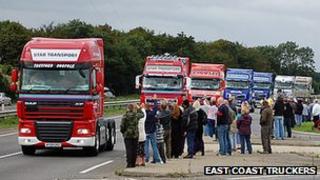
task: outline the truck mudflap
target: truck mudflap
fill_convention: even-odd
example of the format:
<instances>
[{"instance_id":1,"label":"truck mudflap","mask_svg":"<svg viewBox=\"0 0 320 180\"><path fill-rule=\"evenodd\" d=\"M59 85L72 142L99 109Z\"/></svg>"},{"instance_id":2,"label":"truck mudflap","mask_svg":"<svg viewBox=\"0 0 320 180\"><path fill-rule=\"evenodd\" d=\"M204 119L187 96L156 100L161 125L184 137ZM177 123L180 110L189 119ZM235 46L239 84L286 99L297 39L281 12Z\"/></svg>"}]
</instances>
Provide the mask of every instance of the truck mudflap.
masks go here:
<instances>
[{"instance_id":1,"label":"truck mudflap","mask_svg":"<svg viewBox=\"0 0 320 180\"><path fill-rule=\"evenodd\" d=\"M45 142L41 141L36 137L18 137L18 139L19 145L28 146L34 146L38 148L53 148L72 147L91 147L95 145L95 136L91 136L93 137L73 137L68 140L69 141L61 142L57 142L59 143L53 142Z\"/></svg>"}]
</instances>

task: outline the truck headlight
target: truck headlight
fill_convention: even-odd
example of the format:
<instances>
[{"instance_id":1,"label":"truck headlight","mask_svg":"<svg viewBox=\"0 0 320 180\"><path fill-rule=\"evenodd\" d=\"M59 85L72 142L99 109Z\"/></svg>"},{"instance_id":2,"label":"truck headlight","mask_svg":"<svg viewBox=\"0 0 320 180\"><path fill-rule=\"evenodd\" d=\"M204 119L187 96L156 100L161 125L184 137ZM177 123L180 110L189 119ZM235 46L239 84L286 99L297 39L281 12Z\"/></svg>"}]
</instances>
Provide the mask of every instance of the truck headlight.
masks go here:
<instances>
[{"instance_id":1,"label":"truck headlight","mask_svg":"<svg viewBox=\"0 0 320 180\"><path fill-rule=\"evenodd\" d=\"M20 133L26 134L30 134L31 133L31 129L29 128L21 128L20 131Z\"/></svg>"},{"instance_id":2,"label":"truck headlight","mask_svg":"<svg viewBox=\"0 0 320 180\"><path fill-rule=\"evenodd\" d=\"M77 132L77 134L89 134L89 130L87 129L78 129Z\"/></svg>"}]
</instances>

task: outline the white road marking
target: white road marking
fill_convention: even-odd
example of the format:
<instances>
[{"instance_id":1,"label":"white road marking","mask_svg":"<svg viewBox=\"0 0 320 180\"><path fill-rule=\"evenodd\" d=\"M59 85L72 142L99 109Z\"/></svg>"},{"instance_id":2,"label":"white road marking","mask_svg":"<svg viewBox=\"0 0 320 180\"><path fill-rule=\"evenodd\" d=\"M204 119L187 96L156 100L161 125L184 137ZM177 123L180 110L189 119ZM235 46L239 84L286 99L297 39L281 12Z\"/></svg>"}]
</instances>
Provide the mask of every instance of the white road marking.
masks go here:
<instances>
[{"instance_id":1,"label":"white road marking","mask_svg":"<svg viewBox=\"0 0 320 180\"><path fill-rule=\"evenodd\" d=\"M84 174L89 172L102 166L109 164L113 162L113 160L109 160L111 161L107 161L103 163L93 166L80 172L80 174Z\"/></svg>"},{"instance_id":2,"label":"white road marking","mask_svg":"<svg viewBox=\"0 0 320 180\"><path fill-rule=\"evenodd\" d=\"M20 151L18 152L17 152L5 155L1 156L0 155L0 159L8 158L9 157L19 155L23 153Z\"/></svg>"},{"instance_id":3,"label":"white road marking","mask_svg":"<svg viewBox=\"0 0 320 180\"><path fill-rule=\"evenodd\" d=\"M18 133L16 132L12 132L14 133L1 134L0 137L4 137L8 136L15 135Z\"/></svg>"}]
</instances>

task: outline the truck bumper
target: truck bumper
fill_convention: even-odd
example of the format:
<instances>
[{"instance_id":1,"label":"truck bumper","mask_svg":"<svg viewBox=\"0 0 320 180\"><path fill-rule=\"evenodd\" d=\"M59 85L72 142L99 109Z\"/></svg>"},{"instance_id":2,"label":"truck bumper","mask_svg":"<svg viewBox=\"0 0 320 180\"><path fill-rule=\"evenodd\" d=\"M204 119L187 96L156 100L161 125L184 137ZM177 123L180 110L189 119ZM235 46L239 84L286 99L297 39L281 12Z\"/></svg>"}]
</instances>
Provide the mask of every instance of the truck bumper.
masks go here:
<instances>
[{"instance_id":1,"label":"truck bumper","mask_svg":"<svg viewBox=\"0 0 320 180\"><path fill-rule=\"evenodd\" d=\"M94 136L92 137L74 137L70 138L70 140L63 142L61 142L61 147L83 147L94 146L95 144L95 138ZM44 147L46 142L39 141L37 137L18 137L18 139L19 145L30 146L35 146Z\"/></svg>"}]
</instances>

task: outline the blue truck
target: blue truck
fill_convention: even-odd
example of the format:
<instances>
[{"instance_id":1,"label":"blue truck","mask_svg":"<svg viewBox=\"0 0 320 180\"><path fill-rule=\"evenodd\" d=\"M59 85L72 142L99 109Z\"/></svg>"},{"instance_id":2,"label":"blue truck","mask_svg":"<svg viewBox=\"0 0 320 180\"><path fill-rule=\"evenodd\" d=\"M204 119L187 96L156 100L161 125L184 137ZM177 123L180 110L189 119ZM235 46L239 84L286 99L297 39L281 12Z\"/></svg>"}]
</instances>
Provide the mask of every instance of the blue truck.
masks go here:
<instances>
[{"instance_id":1,"label":"blue truck","mask_svg":"<svg viewBox=\"0 0 320 180\"><path fill-rule=\"evenodd\" d=\"M253 70L251 69L246 69L228 68L226 74L226 79L227 83L226 84L226 88L224 92L224 98L227 99L231 97L234 97L238 105L239 105L244 101L252 102L252 96L253 76Z\"/></svg>"},{"instance_id":2,"label":"blue truck","mask_svg":"<svg viewBox=\"0 0 320 180\"><path fill-rule=\"evenodd\" d=\"M253 99L255 103L255 105L260 105L261 100L268 98L272 95L273 79L273 75L272 73L264 72L254 72L253 75Z\"/></svg>"}]
</instances>

